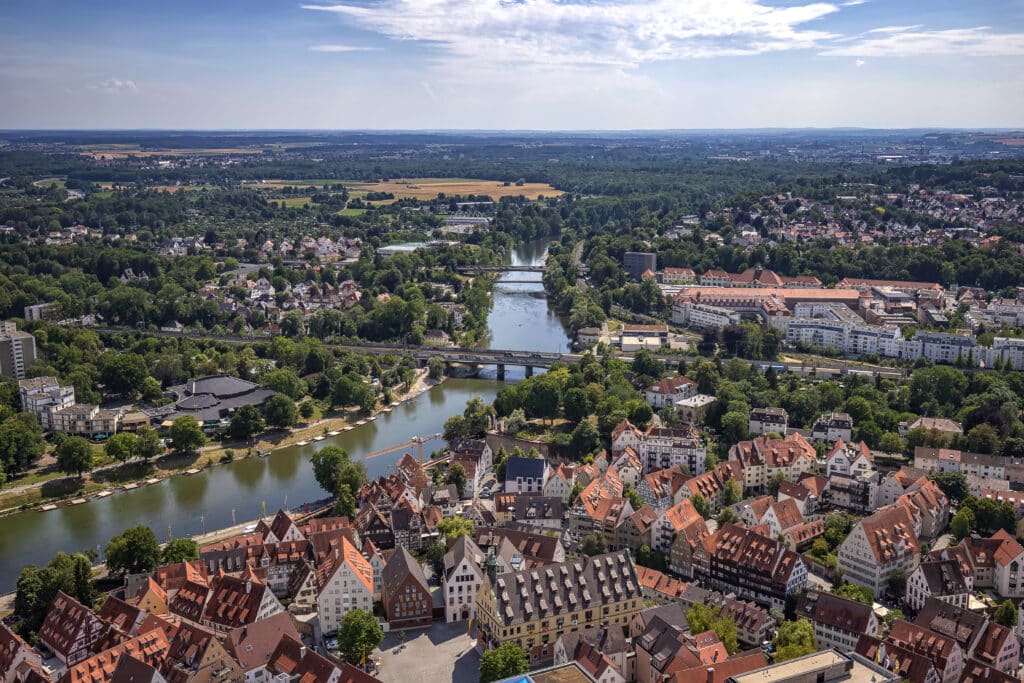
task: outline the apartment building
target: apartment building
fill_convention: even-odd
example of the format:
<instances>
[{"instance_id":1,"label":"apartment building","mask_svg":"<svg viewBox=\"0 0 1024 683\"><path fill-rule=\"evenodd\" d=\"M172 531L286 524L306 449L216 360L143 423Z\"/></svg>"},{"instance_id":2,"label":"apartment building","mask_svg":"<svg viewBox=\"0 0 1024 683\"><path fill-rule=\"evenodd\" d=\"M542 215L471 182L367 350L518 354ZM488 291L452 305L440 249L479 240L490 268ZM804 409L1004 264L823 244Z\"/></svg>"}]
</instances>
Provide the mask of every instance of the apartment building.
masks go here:
<instances>
[{"instance_id":1,"label":"apartment building","mask_svg":"<svg viewBox=\"0 0 1024 683\"><path fill-rule=\"evenodd\" d=\"M838 563L844 572L844 576L849 582L869 588L878 596L887 589L887 580L896 570L903 570L909 575L918 566L920 551L918 540L918 526L911 511L903 505L894 505L860 520L840 545L838 551Z\"/></svg>"},{"instance_id":2,"label":"apartment building","mask_svg":"<svg viewBox=\"0 0 1024 683\"><path fill-rule=\"evenodd\" d=\"M0 375L17 380L23 380L26 376L26 369L37 359L35 339L33 335L23 331L18 331L14 323L2 322L0 326Z\"/></svg>"},{"instance_id":3,"label":"apartment building","mask_svg":"<svg viewBox=\"0 0 1024 683\"><path fill-rule=\"evenodd\" d=\"M814 628L816 643L819 649L835 648L843 652L851 652L855 649L860 638L863 634L876 635L880 623L871 606L829 593L810 589L798 599L796 609L796 617L809 619Z\"/></svg>"}]
</instances>

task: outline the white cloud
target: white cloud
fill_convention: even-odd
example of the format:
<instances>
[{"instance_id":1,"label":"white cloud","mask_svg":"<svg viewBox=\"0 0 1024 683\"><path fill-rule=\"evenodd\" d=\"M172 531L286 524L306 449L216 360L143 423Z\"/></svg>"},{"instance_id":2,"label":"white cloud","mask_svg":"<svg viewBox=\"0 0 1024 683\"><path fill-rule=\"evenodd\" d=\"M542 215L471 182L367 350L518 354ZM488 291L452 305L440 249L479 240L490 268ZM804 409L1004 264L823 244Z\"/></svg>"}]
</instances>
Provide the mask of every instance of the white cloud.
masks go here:
<instances>
[{"instance_id":1,"label":"white cloud","mask_svg":"<svg viewBox=\"0 0 1024 683\"><path fill-rule=\"evenodd\" d=\"M110 78L92 86L88 86L92 89L115 94L125 92L137 92L139 89L136 83L132 80L124 80L116 78Z\"/></svg>"},{"instance_id":2,"label":"white cloud","mask_svg":"<svg viewBox=\"0 0 1024 683\"><path fill-rule=\"evenodd\" d=\"M866 61L862 59L858 59L856 60L855 61L855 66L859 68L865 65Z\"/></svg>"},{"instance_id":3,"label":"white cloud","mask_svg":"<svg viewBox=\"0 0 1024 683\"><path fill-rule=\"evenodd\" d=\"M843 7L852 7L861 5L866 4L869 0L848 0L840 5Z\"/></svg>"},{"instance_id":4,"label":"white cloud","mask_svg":"<svg viewBox=\"0 0 1024 683\"><path fill-rule=\"evenodd\" d=\"M356 46L336 44L326 44L322 45L316 45L310 46L309 50L314 52L331 53L345 53L350 52L373 51L379 50L381 48L372 47Z\"/></svg>"},{"instance_id":5,"label":"white cloud","mask_svg":"<svg viewBox=\"0 0 1024 683\"><path fill-rule=\"evenodd\" d=\"M771 7L758 0L608 0L602 3L578 0L380 0L370 5L336 4L327 5L307 4L303 8L336 15L360 27L396 40L421 42L439 47L443 65L489 64L507 69L527 65L540 69L556 69L568 66L614 66L626 69L658 61L732 55L750 55L783 50L820 47L827 40L839 37L824 31L807 29L804 25L839 10L829 2L814 2L786 7Z\"/></svg>"},{"instance_id":6,"label":"white cloud","mask_svg":"<svg viewBox=\"0 0 1024 683\"><path fill-rule=\"evenodd\" d=\"M901 27L896 26L874 29L859 41L829 48L820 53L826 56L855 57L904 57L950 55L969 57L1024 56L1024 33L993 33L990 27L979 27L943 30L923 30L918 26Z\"/></svg>"}]
</instances>

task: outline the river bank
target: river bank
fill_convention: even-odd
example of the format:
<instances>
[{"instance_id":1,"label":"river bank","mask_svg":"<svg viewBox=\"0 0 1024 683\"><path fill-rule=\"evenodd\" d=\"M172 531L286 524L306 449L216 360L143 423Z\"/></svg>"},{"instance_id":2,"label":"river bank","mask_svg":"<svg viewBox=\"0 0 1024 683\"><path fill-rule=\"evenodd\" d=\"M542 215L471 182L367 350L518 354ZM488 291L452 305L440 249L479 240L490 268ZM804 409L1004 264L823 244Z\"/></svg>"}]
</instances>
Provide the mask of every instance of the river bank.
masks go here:
<instances>
[{"instance_id":1,"label":"river bank","mask_svg":"<svg viewBox=\"0 0 1024 683\"><path fill-rule=\"evenodd\" d=\"M393 396L390 404L381 406L367 415L355 409L339 411L312 423L298 425L290 429L265 432L252 441L223 442L202 447L193 454L169 453L148 462L136 461L106 467L84 475L84 482L75 477L66 477L12 486L0 493L0 519L29 509L54 510L63 505L82 505L92 500L154 484L172 476L190 476L209 468L247 458L264 457L284 448L323 440L328 436L334 436L376 419L442 383L447 378L429 379L427 369L421 369L417 374L409 390Z\"/></svg>"}]
</instances>

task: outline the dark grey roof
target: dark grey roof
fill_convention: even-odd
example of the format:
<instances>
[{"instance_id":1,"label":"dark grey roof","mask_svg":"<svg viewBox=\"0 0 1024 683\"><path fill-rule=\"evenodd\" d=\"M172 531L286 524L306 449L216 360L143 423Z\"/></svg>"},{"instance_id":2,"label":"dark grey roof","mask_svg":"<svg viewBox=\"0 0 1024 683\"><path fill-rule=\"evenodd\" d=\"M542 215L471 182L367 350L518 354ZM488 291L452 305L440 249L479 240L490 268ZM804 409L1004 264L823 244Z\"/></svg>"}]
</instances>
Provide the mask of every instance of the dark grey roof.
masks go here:
<instances>
[{"instance_id":1,"label":"dark grey roof","mask_svg":"<svg viewBox=\"0 0 1024 683\"><path fill-rule=\"evenodd\" d=\"M964 593L969 591L959 563L955 560L939 560L924 562L919 566L932 596L946 596Z\"/></svg>"},{"instance_id":2,"label":"dark grey roof","mask_svg":"<svg viewBox=\"0 0 1024 683\"><path fill-rule=\"evenodd\" d=\"M506 481L513 481L520 477L539 479L543 478L546 461L542 458L516 457L510 457L506 462Z\"/></svg>"},{"instance_id":3,"label":"dark grey roof","mask_svg":"<svg viewBox=\"0 0 1024 683\"><path fill-rule=\"evenodd\" d=\"M576 611L584 606L594 608L633 599L643 599L633 564L626 553L622 551L600 555L575 562L568 562L503 574L498 577L492 589L495 597L497 615L505 626Z\"/></svg>"},{"instance_id":4,"label":"dark grey roof","mask_svg":"<svg viewBox=\"0 0 1024 683\"><path fill-rule=\"evenodd\" d=\"M646 626L656 620L660 620L660 622L671 626L677 628L681 631L685 631L689 629L689 625L686 617L687 607L678 603L672 603L664 605L650 608L644 610L638 615L645 626L644 630L647 630Z\"/></svg>"},{"instance_id":5,"label":"dark grey roof","mask_svg":"<svg viewBox=\"0 0 1024 683\"><path fill-rule=\"evenodd\" d=\"M270 389L263 388L254 383L241 379L224 375L196 379L167 389L175 396L175 404L162 410L160 414L171 420L184 415L191 415L201 422L210 422L227 419L234 410L246 405L261 406L277 393Z\"/></svg>"},{"instance_id":6,"label":"dark grey roof","mask_svg":"<svg viewBox=\"0 0 1024 683\"><path fill-rule=\"evenodd\" d=\"M468 556L471 563L479 570L483 563L486 555L468 536L463 535L455 539L449 544L449 548L444 557L445 577L450 576L452 570L456 567Z\"/></svg>"},{"instance_id":7,"label":"dark grey roof","mask_svg":"<svg viewBox=\"0 0 1024 683\"><path fill-rule=\"evenodd\" d=\"M411 575L422 587L425 592L429 593L429 587L422 568L416 560L404 546L399 546L388 560L381 573L383 592L392 595L405 579Z\"/></svg>"}]
</instances>

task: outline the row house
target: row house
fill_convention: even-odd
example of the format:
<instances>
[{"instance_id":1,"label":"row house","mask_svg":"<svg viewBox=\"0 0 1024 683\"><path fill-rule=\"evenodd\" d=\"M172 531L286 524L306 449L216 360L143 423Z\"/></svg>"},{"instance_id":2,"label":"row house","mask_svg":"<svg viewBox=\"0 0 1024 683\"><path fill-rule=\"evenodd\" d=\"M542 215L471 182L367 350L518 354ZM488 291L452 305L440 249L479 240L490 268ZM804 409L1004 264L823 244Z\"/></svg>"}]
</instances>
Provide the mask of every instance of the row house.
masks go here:
<instances>
[{"instance_id":1,"label":"row house","mask_svg":"<svg viewBox=\"0 0 1024 683\"><path fill-rule=\"evenodd\" d=\"M935 598L954 606L966 608L968 605L971 589L963 573L960 563L955 560L941 560L928 557L908 577L904 599L908 607L914 612L921 610L928 598Z\"/></svg>"},{"instance_id":2,"label":"row house","mask_svg":"<svg viewBox=\"0 0 1024 683\"><path fill-rule=\"evenodd\" d=\"M734 524L727 524L708 537L694 551L693 563L695 576L710 587L734 592L738 597L773 607L782 608L788 596L800 591L807 583L807 567L800 557L777 542Z\"/></svg>"},{"instance_id":3,"label":"row house","mask_svg":"<svg viewBox=\"0 0 1024 683\"><path fill-rule=\"evenodd\" d=\"M769 611L751 601L740 600L733 598L726 598L722 603L719 617L730 619L735 623L737 638L740 643L753 647L759 646L771 638L777 627L776 621Z\"/></svg>"},{"instance_id":4,"label":"row house","mask_svg":"<svg viewBox=\"0 0 1024 683\"><path fill-rule=\"evenodd\" d=\"M957 561L971 589L991 588L1004 598L1017 598L1024 597L1024 547L1004 530L1000 530L989 538L967 537L955 546L930 552L929 558L948 559Z\"/></svg>"},{"instance_id":5,"label":"row house","mask_svg":"<svg viewBox=\"0 0 1024 683\"><path fill-rule=\"evenodd\" d=\"M644 596L658 604L667 604L678 601L683 595L688 584L654 569L638 565L636 569L638 580Z\"/></svg>"},{"instance_id":6,"label":"row house","mask_svg":"<svg viewBox=\"0 0 1024 683\"><path fill-rule=\"evenodd\" d=\"M106 630L107 626L92 610L59 590L40 628L38 635L40 643L64 665L70 667L89 657L93 648Z\"/></svg>"},{"instance_id":7,"label":"row house","mask_svg":"<svg viewBox=\"0 0 1024 683\"><path fill-rule=\"evenodd\" d=\"M633 448L628 446L619 454L613 459L609 466L614 467L624 485L629 486L635 489L639 486L644 474L644 466L639 456Z\"/></svg>"},{"instance_id":8,"label":"row house","mask_svg":"<svg viewBox=\"0 0 1024 683\"><path fill-rule=\"evenodd\" d=\"M729 459L739 461L742 469L742 479L745 491L763 491L769 479L780 474L788 481L797 481L801 475L810 471L816 466L817 455L813 446L798 432L788 437L775 439L762 436L749 441L741 441L730 448Z\"/></svg>"},{"instance_id":9,"label":"row house","mask_svg":"<svg viewBox=\"0 0 1024 683\"><path fill-rule=\"evenodd\" d=\"M629 549L635 552L642 546L652 547L652 537L654 524L660 519L660 514L651 506L644 504L640 509L627 516L616 529L615 549Z\"/></svg>"},{"instance_id":10,"label":"row house","mask_svg":"<svg viewBox=\"0 0 1024 683\"><path fill-rule=\"evenodd\" d=\"M467 536L463 535L449 542L448 549L444 556L444 574L442 578L442 593L444 600L446 621L450 623L475 618L475 600L483 581L485 560L487 556L482 549Z\"/></svg>"},{"instance_id":11,"label":"row house","mask_svg":"<svg viewBox=\"0 0 1024 683\"><path fill-rule=\"evenodd\" d=\"M885 642L924 657L931 661L939 674L941 683L957 683L963 671L966 655L955 639L929 630L917 624L898 619L892 626L886 637Z\"/></svg>"},{"instance_id":12,"label":"row house","mask_svg":"<svg viewBox=\"0 0 1024 683\"><path fill-rule=\"evenodd\" d=\"M708 530L704 519L697 511L689 499L683 499L678 503L664 511L654 523L651 529L651 548L666 554L670 552L677 536L685 536L689 546L694 547L708 535Z\"/></svg>"},{"instance_id":13,"label":"row house","mask_svg":"<svg viewBox=\"0 0 1024 683\"><path fill-rule=\"evenodd\" d=\"M833 442L840 441L851 442L854 422L850 415L844 413L832 412L820 416L813 426L811 432L812 439Z\"/></svg>"},{"instance_id":14,"label":"row house","mask_svg":"<svg viewBox=\"0 0 1024 683\"><path fill-rule=\"evenodd\" d=\"M479 547L487 553L492 548L497 548L507 541L515 548L516 553L525 563L527 567L533 567L564 562L566 558L565 548L557 535L551 535L536 533L505 527L498 528L478 528L474 535L474 540Z\"/></svg>"},{"instance_id":15,"label":"row house","mask_svg":"<svg viewBox=\"0 0 1024 683\"><path fill-rule=\"evenodd\" d=\"M869 661L873 662L891 672L902 680L912 683L943 683L943 676L933 661L928 657L902 647L887 639L882 639L865 633L859 638L854 652Z\"/></svg>"},{"instance_id":16,"label":"row house","mask_svg":"<svg viewBox=\"0 0 1024 683\"><path fill-rule=\"evenodd\" d=\"M391 629L413 628L431 625L432 620L433 602L429 586L421 566L405 547L400 547L390 556L382 574L382 605Z\"/></svg>"},{"instance_id":17,"label":"row house","mask_svg":"<svg viewBox=\"0 0 1024 683\"><path fill-rule=\"evenodd\" d=\"M826 458L826 476L830 478L833 474L852 475L858 475L875 472L873 459L870 448L862 441L855 445L841 438L835 441Z\"/></svg>"},{"instance_id":18,"label":"row house","mask_svg":"<svg viewBox=\"0 0 1024 683\"><path fill-rule=\"evenodd\" d=\"M820 502L819 498L814 488L805 484L806 478L796 482L781 482L778 492L778 500L793 499L801 515L807 516L815 513Z\"/></svg>"},{"instance_id":19,"label":"row house","mask_svg":"<svg viewBox=\"0 0 1024 683\"><path fill-rule=\"evenodd\" d=\"M572 491L574 483L573 469L563 464L561 464L551 470L551 474L545 483L542 492L545 497L557 498L562 500L562 502L568 504Z\"/></svg>"},{"instance_id":20,"label":"row house","mask_svg":"<svg viewBox=\"0 0 1024 683\"><path fill-rule=\"evenodd\" d=\"M636 490L645 503L660 512L677 503L684 498L688 498L691 494L685 485L688 478L678 467L652 471L642 478Z\"/></svg>"},{"instance_id":21,"label":"row house","mask_svg":"<svg viewBox=\"0 0 1024 683\"><path fill-rule=\"evenodd\" d=\"M451 442L452 463L459 463L466 472L467 480L463 495L466 498L472 499L477 497L481 491L482 483L493 467L493 453L491 448L485 441L477 439L459 439Z\"/></svg>"},{"instance_id":22,"label":"row house","mask_svg":"<svg viewBox=\"0 0 1024 683\"><path fill-rule=\"evenodd\" d=\"M796 610L796 618L804 618L811 622L814 628L815 640L819 649L835 648L845 652L853 651L862 635L875 635L879 627L879 621L871 606L826 592L811 590L803 594L797 601Z\"/></svg>"},{"instance_id":23,"label":"row house","mask_svg":"<svg viewBox=\"0 0 1024 683\"><path fill-rule=\"evenodd\" d=\"M945 531L950 520L950 506L948 498L938 485L925 477L921 477L909 487L903 495L896 501L896 505L902 505L910 507L916 510L915 516L920 517L920 525L919 536L930 539L935 539Z\"/></svg>"},{"instance_id":24,"label":"row house","mask_svg":"<svg viewBox=\"0 0 1024 683\"><path fill-rule=\"evenodd\" d=\"M576 661L591 679L600 683L623 683L632 679L634 658L631 645L624 636L621 629L598 627L564 634L554 644L553 660L555 667Z\"/></svg>"},{"instance_id":25,"label":"row house","mask_svg":"<svg viewBox=\"0 0 1024 683\"><path fill-rule=\"evenodd\" d=\"M843 569L845 578L850 582L870 589L879 596L886 588L887 579L899 569L909 575L918 565L920 550L918 542L919 524L907 506L894 505L862 519L857 523L838 548L838 564Z\"/></svg>"},{"instance_id":26,"label":"row house","mask_svg":"<svg viewBox=\"0 0 1024 683\"><path fill-rule=\"evenodd\" d=\"M712 513L717 513L721 508L726 487L730 480L735 480L739 482L742 490L744 480L741 465L738 461L731 460L717 464L714 469L697 476L690 478L684 482L684 490L689 498L700 494L708 503Z\"/></svg>"},{"instance_id":27,"label":"row house","mask_svg":"<svg viewBox=\"0 0 1024 683\"><path fill-rule=\"evenodd\" d=\"M952 639L957 643L965 659L974 659L1005 673L1016 674L1020 661L1020 644L1012 630L999 624L985 616L962 607L955 606L935 598L930 598L925 602L913 624Z\"/></svg>"}]
</instances>

